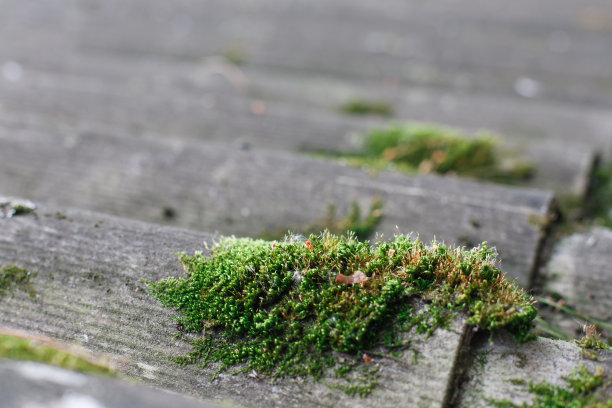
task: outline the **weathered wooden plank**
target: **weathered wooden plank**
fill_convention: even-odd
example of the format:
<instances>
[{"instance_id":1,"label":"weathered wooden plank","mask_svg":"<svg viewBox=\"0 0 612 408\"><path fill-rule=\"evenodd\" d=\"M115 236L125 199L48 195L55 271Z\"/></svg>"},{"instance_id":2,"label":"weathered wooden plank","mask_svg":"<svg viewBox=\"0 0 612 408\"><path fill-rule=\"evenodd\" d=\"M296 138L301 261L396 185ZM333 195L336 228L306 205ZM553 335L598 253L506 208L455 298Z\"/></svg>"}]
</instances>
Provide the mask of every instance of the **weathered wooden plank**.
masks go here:
<instances>
[{"instance_id":1,"label":"weathered wooden plank","mask_svg":"<svg viewBox=\"0 0 612 408\"><path fill-rule=\"evenodd\" d=\"M612 230L597 227L585 232L577 233L565 237L556 245L553 253L546 267L546 277L544 288L546 292L560 295L567 305L585 315L607 323L612 324L612 272ZM559 312L554 318L560 326L572 335L579 333L585 322ZM608 338L612 338L612 330L600 329Z\"/></svg>"},{"instance_id":2,"label":"weathered wooden plank","mask_svg":"<svg viewBox=\"0 0 612 408\"><path fill-rule=\"evenodd\" d=\"M506 272L525 285L529 285L544 235L541 228L548 218L553 195L546 191L513 188L437 176L411 176L388 173L373 175L359 169L284 153L207 144L90 134L2 130L0 136L0 190L7 194L100 211L148 221L169 223L177 226L232 234L256 236L266 232L302 228L327 218L330 204L336 207L338 216L346 215L354 203L360 205L363 214L377 197L382 201L384 215L375 230L389 237L397 233L417 233L425 240L437 239L449 243L476 245L485 240L497 247Z\"/></svg>"},{"instance_id":3,"label":"weathered wooden plank","mask_svg":"<svg viewBox=\"0 0 612 408\"><path fill-rule=\"evenodd\" d=\"M583 358L580 348L573 343L542 338L519 345L511 337L504 335L497 335L492 338L482 336L472 344L471 355L472 360L466 374L466 380L455 402L455 406L469 408L489 407L493 405L490 400L508 400L518 405L531 401L534 396L527 391L530 382L537 383L548 382L558 386L567 387L567 383L562 379L582 364L593 373L599 367L603 367L607 375L612 375L612 352L603 350L599 352L599 362ZM607 394L609 398L612 389L608 389Z\"/></svg>"},{"instance_id":4,"label":"weathered wooden plank","mask_svg":"<svg viewBox=\"0 0 612 408\"><path fill-rule=\"evenodd\" d=\"M197 67L186 64L171 64L167 72L178 71L160 80L157 74L136 75L126 62L118 60L99 64L112 72L106 75L96 70L91 74L85 70L94 68L86 64L81 75L31 71L18 83L0 85L6 98L1 116L3 122L14 121L19 117L34 115L45 123L38 125L53 128L60 123L78 123L80 127L95 131L123 128L134 134L151 133L201 139L232 141L277 149L301 149L347 151L356 149L364 142L360 134L372 127L386 127L386 120L348 117L338 112L338 107L352 97L365 96L371 91L370 98L383 94L374 87L359 87L355 84L324 81L325 87L312 80L306 84L288 79L270 80L271 76L255 76L247 92L237 90L229 83L218 83L218 71L231 70L227 65L209 69L203 66L201 75L197 75ZM528 186L550 188L566 194L584 195L593 160L593 150L612 147L606 129L609 118L590 111L577 111L534 105L517 104L503 99L491 100L468 97L454 97L425 93L415 100L397 88L381 100L394 100L399 116L417 120L441 121L446 124L467 127L470 131L485 127L502 132L501 143L532 160L537 166L536 176L528 182ZM585 135L583 143L575 143L574 131ZM124 68L123 76L112 69L118 65ZM148 64L135 64L148 70ZM311 96L319 94L314 105Z\"/></svg>"},{"instance_id":5,"label":"weathered wooden plank","mask_svg":"<svg viewBox=\"0 0 612 408\"><path fill-rule=\"evenodd\" d=\"M352 79L346 75L343 79L320 72L313 80L312 71L298 69L290 71L258 67L254 65L238 68L220 67L218 63L212 63L206 58L223 52L222 48L200 54L196 62L166 58L159 54L147 55L113 54L95 53L88 49L83 50L69 44L74 38L73 33L64 34L66 44L53 44L53 48L62 53L63 59L58 59L55 55L37 51L36 47L47 48L46 42L60 34L62 29L57 29L28 45L24 41L6 43L5 60L22 63L21 81L35 81L40 86L65 87L82 92L87 89L99 94L114 88L123 96L155 92L179 105L174 110L186 109L179 103L171 87L189 90L197 97L204 115L216 101L208 95L212 92L219 93L230 81L242 89L249 84L253 93L273 98L281 95L285 102L299 98L315 99L317 103L335 108L351 96L388 99L395 103L399 117L438 121L449 124L470 127L488 127L511 136L526 135L525 140L551 135L567 140L573 140L575 133L598 142L595 146L610 150L609 133L612 125L606 110L607 106L584 108L585 104L567 106L568 97L559 104L543 104L541 100L533 101L479 95L468 96L465 89L458 89L454 93L451 87L437 86L433 92L388 78ZM223 2L214 9L221 14L242 9L239 3ZM570 61L587 61L589 66L598 65L586 56L579 58L566 57ZM77 75L55 76L43 75L48 70ZM597 46L588 53L595 55L607 55ZM28 37L27 32L22 35L8 33L3 38ZM572 87L580 86L575 81L563 80L563 84ZM217 18L214 13L205 13L204 18ZM272 103L270 107L273 116L279 115ZM267 13L260 11L255 17L266 18ZM202 7L202 3L189 3L194 8ZM105 76L111 79L111 83L99 81ZM154 10L157 3L146 2ZM560 68L567 66L566 62L555 66ZM496 42L496 49L506 49ZM47 17L54 21L62 16ZM43 99L44 91L39 89L35 94L41 93ZM183 41L190 42L186 33ZM603 64L606 72L610 64ZM374 64L379 58L370 58ZM107 11L113 14L114 6ZM35 14L36 6L29 11ZM84 10L83 17L90 11ZM318 122L310 120L313 126ZM200 22L199 26L208 27ZM63 103L61 96L58 102Z\"/></svg>"},{"instance_id":6,"label":"weathered wooden plank","mask_svg":"<svg viewBox=\"0 0 612 408\"><path fill-rule=\"evenodd\" d=\"M122 372L152 385L186 394L253 407L360 407L373 406L389 407L405 404L412 406L443 407L452 392L455 367L462 349L469 340L471 330L459 315L447 330L437 330L429 339L418 335L412 345L420 357L417 364L413 364L413 351L409 350L397 360L376 359L375 363L380 365L380 385L369 398L353 398L308 379L282 380L274 381L252 378L245 374L237 375L221 374L211 383L210 378L216 368L180 367L167 358L186 352L190 347L173 337L175 313L163 307L147 294L141 279L156 280L169 275L180 276L181 267L173 251L192 251L203 248L202 243L212 244L212 235L153 225L89 212L44 205L40 205L34 213L0 220L0 265L17 264L38 272L32 283L37 294L34 299L18 291L0 302L0 325L39 332L58 339L79 343L89 350L121 356L127 360L121 367Z\"/></svg>"},{"instance_id":7,"label":"weathered wooden plank","mask_svg":"<svg viewBox=\"0 0 612 408\"><path fill-rule=\"evenodd\" d=\"M179 406L187 408L213 408L215 405L133 384L74 372L59 368L31 362L13 362L1 361L0 366L0 392L3 406L8 408L30 406L48 406L111 407L159 408L174 406Z\"/></svg>"},{"instance_id":8,"label":"weathered wooden plank","mask_svg":"<svg viewBox=\"0 0 612 408\"><path fill-rule=\"evenodd\" d=\"M593 10L572 8L565 14L570 24L518 22L503 23L504 17L495 23L486 18L468 17L456 7L422 15L417 13L413 2L377 13L370 7L339 2L335 7L299 2L290 3L266 2L256 7L245 2L205 2L185 1L175 8L162 4L134 0L129 2L108 2L95 8L76 2L71 5L61 4L73 13L57 13L57 5L46 2L39 8L30 4L26 9L18 2L9 8L7 38L25 38L26 44L33 44L33 34L49 31L51 39L77 47L125 53L164 55L171 58L201 58L238 43L248 50L250 62L255 65L359 76L400 78L413 84L441 85L456 89L466 88L501 94L519 94L533 96L532 87L522 91L521 79L534 80L539 90L538 96L559 100L572 100L579 103L609 104L610 74L608 57L610 48L609 35L605 30L608 19L603 17L604 31L574 29L583 12L592 21ZM181 24L160 24L158 17L162 15ZM62 29L69 38L57 40ZM23 34L23 27L33 27L33 31ZM607 8L600 8L598 13L606 13ZM463 18L453 17L458 12Z\"/></svg>"}]
</instances>

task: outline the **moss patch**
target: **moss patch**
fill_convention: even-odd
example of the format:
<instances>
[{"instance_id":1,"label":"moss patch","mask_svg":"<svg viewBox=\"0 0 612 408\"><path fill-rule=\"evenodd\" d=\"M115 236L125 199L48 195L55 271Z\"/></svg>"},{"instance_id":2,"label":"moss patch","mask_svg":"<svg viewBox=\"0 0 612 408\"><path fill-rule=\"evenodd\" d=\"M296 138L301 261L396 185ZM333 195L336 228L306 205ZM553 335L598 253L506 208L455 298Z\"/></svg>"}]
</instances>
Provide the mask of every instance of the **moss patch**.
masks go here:
<instances>
[{"instance_id":1,"label":"moss patch","mask_svg":"<svg viewBox=\"0 0 612 408\"><path fill-rule=\"evenodd\" d=\"M484 245L469 251L447 248L436 243L427 248L422 242L398 235L393 242L364 243L349 235L344 237L324 233L310 236L306 241L290 237L279 243L260 240L225 238L212 248L210 258L199 253L180 256L187 275L183 278L168 278L156 283L149 282L151 294L166 306L176 308L182 313L178 325L182 332L204 333L202 338L191 340L194 352L178 361L185 363L218 364L218 373L238 364L239 371L255 371L268 376L312 376L318 379L332 368L337 376L353 375L365 367L356 385L350 382L344 389L365 396L374 384L366 357L374 347L408 348L410 342L400 341L400 333L412 332L428 333L445 324L455 311L464 310L469 316L468 323L487 330L506 328L520 340L526 339L536 312L531 299L513 283L508 282L496 265L495 252ZM429 305L418 311L414 306L415 299L424 299Z\"/></svg>"},{"instance_id":2,"label":"moss patch","mask_svg":"<svg viewBox=\"0 0 612 408\"><path fill-rule=\"evenodd\" d=\"M0 198L0 218L9 218L34 212L36 210L36 206L33 202L26 200L14 200L12 199L8 200Z\"/></svg>"},{"instance_id":3,"label":"moss patch","mask_svg":"<svg viewBox=\"0 0 612 408\"><path fill-rule=\"evenodd\" d=\"M324 219L317 221L301 230L296 231L303 235L318 234L326 230L334 234L339 235L345 234L349 232L354 233L358 239L367 239L374 233L379 222L383 214L383 205L381 200L377 198L372 203L369 210L365 216L362 216L361 208L357 202L353 202L349 214L345 217L338 217L336 213L336 209L334 205L329 205L327 215ZM266 232L262 234L261 238L267 240L282 240L290 228L286 228L275 232Z\"/></svg>"},{"instance_id":4,"label":"moss patch","mask_svg":"<svg viewBox=\"0 0 612 408\"><path fill-rule=\"evenodd\" d=\"M604 343L601 339L602 335L597 331L597 326L585 323L583 327L583 337L573 342L580 347L582 356L589 359L594 360L598 360L597 350L612 350L612 347Z\"/></svg>"},{"instance_id":5,"label":"moss patch","mask_svg":"<svg viewBox=\"0 0 612 408\"><path fill-rule=\"evenodd\" d=\"M233 44L224 48L221 52L220 55L225 58L228 62L237 66L241 66L245 65L248 61L248 54L246 49L242 46L237 44Z\"/></svg>"},{"instance_id":6,"label":"moss patch","mask_svg":"<svg viewBox=\"0 0 612 408\"><path fill-rule=\"evenodd\" d=\"M545 382L536 384L532 383L529 384L529 392L534 395L533 401L529 404L525 403L521 405L515 404L507 400L495 401L489 401L493 406L499 408L516 408L520 407L547 408L578 408L582 407L599 408L612 408L611 393L609 387L612 387L612 377L605 374L603 368L599 367L594 373L589 371L584 365L580 365L569 376L564 379L568 386L564 387L556 386Z\"/></svg>"},{"instance_id":7,"label":"moss patch","mask_svg":"<svg viewBox=\"0 0 612 408\"><path fill-rule=\"evenodd\" d=\"M588 215L593 218L594 223L608 228L612 228L612 159L606 163L600 164L595 168L593 176L593 185L589 195L589 199L586 206Z\"/></svg>"},{"instance_id":8,"label":"moss patch","mask_svg":"<svg viewBox=\"0 0 612 408\"><path fill-rule=\"evenodd\" d=\"M64 350L59 349L30 339L14 336L4 334L0 334L0 358L34 361L57 366L76 371L97 374L101 374L108 375L113 374L113 370L106 365L88 360Z\"/></svg>"},{"instance_id":9,"label":"moss patch","mask_svg":"<svg viewBox=\"0 0 612 408\"><path fill-rule=\"evenodd\" d=\"M355 99L347 102L339 107L340 111L346 114L353 115L374 115L388 117L393 116L393 109L390 103L382 101L369 101L361 99Z\"/></svg>"},{"instance_id":10,"label":"moss patch","mask_svg":"<svg viewBox=\"0 0 612 408\"><path fill-rule=\"evenodd\" d=\"M362 152L349 155L334 154L333 157L341 157L350 164L379 169L389 168L401 171L446 174L454 174L504 183L514 183L529 179L535 170L532 164L521 160L512 160L502 163L494 137L487 133L482 133L475 138L471 138L457 130L436 125L419 123L408 123L402 125L396 124L384 129L370 131L366 138Z\"/></svg>"},{"instance_id":11,"label":"moss patch","mask_svg":"<svg viewBox=\"0 0 612 408\"><path fill-rule=\"evenodd\" d=\"M31 280L32 277L36 276L36 273L32 273L25 269L15 265L9 265L4 267L0 268L0 299L10 293L12 293L15 288L22 290L28 293L32 297L36 296L32 285Z\"/></svg>"}]
</instances>

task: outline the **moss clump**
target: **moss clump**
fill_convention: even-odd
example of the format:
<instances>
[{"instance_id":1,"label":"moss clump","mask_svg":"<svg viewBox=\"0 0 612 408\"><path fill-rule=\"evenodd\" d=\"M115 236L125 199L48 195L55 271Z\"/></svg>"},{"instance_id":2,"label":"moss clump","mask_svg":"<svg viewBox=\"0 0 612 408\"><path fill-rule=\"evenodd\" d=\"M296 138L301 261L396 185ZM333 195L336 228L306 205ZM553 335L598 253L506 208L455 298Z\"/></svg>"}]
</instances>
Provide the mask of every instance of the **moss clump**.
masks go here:
<instances>
[{"instance_id":1,"label":"moss clump","mask_svg":"<svg viewBox=\"0 0 612 408\"><path fill-rule=\"evenodd\" d=\"M456 310L465 310L469 316L468 322L486 330L506 328L522 341L526 338L536 311L531 300L496 268L494 253L484 245L469 251L450 249L435 243L430 247L404 236L397 236L393 242L364 243L350 235L342 237L322 232L303 241L290 237L279 243L260 240L225 238L212 248L210 258L198 253L193 256L181 255L187 278L168 278L156 283L149 282L151 293L165 305L180 310L179 327L184 332L203 332L205 337L192 341L195 350L181 361L185 363L220 363L219 372L240 363L242 369L275 376L322 376L327 368L334 367L337 375L349 372L361 362L364 353L378 346L407 347L409 343L399 341L399 334L414 329L422 333L431 333L449 319ZM414 304L417 298L425 300L429 306L418 311ZM345 353L339 360L336 353Z\"/></svg>"},{"instance_id":2,"label":"moss clump","mask_svg":"<svg viewBox=\"0 0 612 408\"><path fill-rule=\"evenodd\" d=\"M235 44L228 46L219 53L230 63L237 66L241 66L245 65L248 61L248 54L246 49L243 46Z\"/></svg>"},{"instance_id":3,"label":"moss clump","mask_svg":"<svg viewBox=\"0 0 612 408\"><path fill-rule=\"evenodd\" d=\"M506 400L498 401L491 401L493 406L499 408L516 408L521 407L525 408L529 407L538 408L580 408L584 407L595 408L612 408L612 402L609 387L612 386L612 378L604 373L603 367L599 367L595 373L590 372L584 365L580 365L569 376L564 379L567 384L567 387L556 386L545 382L536 384L532 383L529 384L529 392L535 396L531 404L525 403L518 405Z\"/></svg>"},{"instance_id":4,"label":"moss clump","mask_svg":"<svg viewBox=\"0 0 612 408\"><path fill-rule=\"evenodd\" d=\"M340 111L346 114L353 115L374 115L388 117L393 116L393 108L388 102L378 101L370 101L359 99L353 99L340 106Z\"/></svg>"},{"instance_id":5,"label":"moss clump","mask_svg":"<svg viewBox=\"0 0 612 408\"><path fill-rule=\"evenodd\" d=\"M31 339L8 335L4 334L0 334L0 358L33 361L57 366L76 371L97 374L103 374L108 375L113 374L113 370L106 365L88 360L71 353L67 351L58 349L49 345L43 344Z\"/></svg>"},{"instance_id":6,"label":"moss clump","mask_svg":"<svg viewBox=\"0 0 612 408\"><path fill-rule=\"evenodd\" d=\"M596 350L612 350L612 347L604 343L601 339L602 335L597 332L597 326L585 323L583 327L583 335L581 339L573 342L580 347L582 352L582 356L589 359L594 360L598 360Z\"/></svg>"},{"instance_id":7,"label":"moss clump","mask_svg":"<svg viewBox=\"0 0 612 408\"><path fill-rule=\"evenodd\" d=\"M383 214L382 210L383 206L382 201L377 197L372 203L367 214L363 217L358 203L353 201L349 214L345 217L338 217L336 214L336 209L334 205L329 205L327 216L323 219L315 222L298 232L303 235L318 234L326 230L334 234L339 235L345 234L349 232L354 233L358 239L367 239L373 234ZM262 234L261 238L267 240L279 240L284 237L288 229L283 229L274 233L266 232Z\"/></svg>"},{"instance_id":8,"label":"moss clump","mask_svg":"<svg viewBox=\"0 0 612 408\"><path fill-rule=\"evenodd\" d=\"M408 123L403 125L396 124L384 129L370 131L366 138L363 149L359 154L339 155L353 165L367 166L376 169L394 168L401 171L446 174L455 174L497 182L512 183L528 179L533 175L534 169L531 164L520 160L511 160L503 164L499 157L496 142L490 134L482 134L475 138L470 138L456 130L436 125L417 123Z\"/></svg>"},{"instance_id":9,"label":"moss clump","mask_svg":"<svg viewBox=\"0 0 612 408\"><path fill-rule=\"evenodd\" d=\"M32 297L36 296L30 279L36 275L36 273L32 273L25 269L15 265L9 265L4 267L0 268L0 299L10 293L16 288L17 288L26 292Z\"/></svg>"}]
</instances>

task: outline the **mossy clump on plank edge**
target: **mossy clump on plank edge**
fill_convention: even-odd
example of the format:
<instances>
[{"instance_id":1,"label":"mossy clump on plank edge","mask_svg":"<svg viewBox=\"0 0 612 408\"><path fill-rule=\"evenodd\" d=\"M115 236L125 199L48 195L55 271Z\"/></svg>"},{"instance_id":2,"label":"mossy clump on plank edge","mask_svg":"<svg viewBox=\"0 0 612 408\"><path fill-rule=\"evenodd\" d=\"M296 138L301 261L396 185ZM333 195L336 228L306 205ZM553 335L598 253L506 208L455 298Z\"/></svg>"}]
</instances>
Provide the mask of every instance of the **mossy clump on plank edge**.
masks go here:
<instances>
[{"instance_id":1,"label":"mossy clump on plank edge","mask_svg":"<svg viewBox=\"0 0 612 408\"><path fill-rule=\"evenodd\" d=\"M239 371L254 371L267 376L312 376L318 379L330 368L340 377L365 365L364 377L372 378L368 351L380 346L407 348L410 344L401 333L432 333L437 327L444 326L457 310L467 311L469 323L488 330L506 328L520 340L526 339L536 313L532 299L513 283L508 281L497 267L494 251L485 245L469 250L451 249L437 243L428 247L418 240L399 235L392 242L362 243L352 235L338 236L326 232L304 238L289 236L282 242L246 239L224 238L212 248L210 257L197 253L192 256L180 255L187 277L169 278L150 284L151 294L164 304L181 312L178 325L181 331L203 333L203 337L192 341L194 348L190 355L180 360L185 363L220 363L217 373L239 364ZM371 381L362 388L345 389L366 396L376 381ZM415 298L427 302L425 309L415 308Z\"/></svg>"}]
</instances>

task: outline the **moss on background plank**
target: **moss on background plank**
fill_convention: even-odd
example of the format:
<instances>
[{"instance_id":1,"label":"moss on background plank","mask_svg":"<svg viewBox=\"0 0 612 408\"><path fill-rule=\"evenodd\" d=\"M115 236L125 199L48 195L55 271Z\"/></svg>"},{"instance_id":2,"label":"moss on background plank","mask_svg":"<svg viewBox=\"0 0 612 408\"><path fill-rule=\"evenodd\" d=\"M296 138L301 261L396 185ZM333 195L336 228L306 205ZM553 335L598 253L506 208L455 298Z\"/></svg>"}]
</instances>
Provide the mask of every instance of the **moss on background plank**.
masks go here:
<instances>
[{"instance_id":1,"label":"moss on background plank","mask_svg":"<svg viewBox=\"0 0 612 408\"><path fill-rule=\"evenodd\" d=\"M587 205L587 213L593 220L596 225L600 225L608 228L612 228L612 159L607 162L600 164L595 168L593 176L593 185Z\"/></svg>"},{"instance_id":2,"label":"moss on background plank","mask_svg":"<svg viewBox=\"0 0 612 408\"><path fill-rule=\"evenodd\" d=\"M36 273L32 273L28 270L15 265L8 265L0 268L0 299L1 299L8 294L13 292L15 288L16 288L28 293L31 297L35 297L35 292L31 282L32 277L36 276Z\"/></svg>"},{"instance_id":3,"label":"moss on background plank","mask_svg":"<svg viewBox=\"0 0 612 408\"><path fill-rule=\"evenodd\" d=\"M305 240L290 236L283 242L229 238L223 239L211 249L211 258L200 254L180 256L187 275L183 278L168 278L156 283L149 282L151 294L165 305L180 310L179 328L183 332L203 333L202 338L192 339L193 353L177 361L183 363L218 364L218 374L236 365L238 371L254 371L269 376L312 376L318 379L332 371L336 377L352 378L343 389L352 394L367 395L376 384L376 373L368 366L371 350L379 346L398 349L410 348L410 340L399 341L401 333L415 331L424 335L444 326L456 311L468 312L468 323L489 330L506 328L518 339L526 340L536 312L532 299L513 283L509 282L497 267L494 251L483 245L469 251L447 248L434 242L429 248L419 241L400 235L393 242L362 243L352 235L342 236L323 233ZM428 302L424 309L416 310L413 300L418 298Z\"/></svg>"},{"instance_id":4,"label":"moss on background plank","mask_svg":"<svg viewBox=\"0 0 612 408\"><path fill-rule=\"evenodd\" d=\"M393 116L394 112L392 105L390 103L383 101L370 101L362 99L352 99L339 107L339 110L344 113L350 115L374 115L386 117Z\"/></svg>"},{"instance_id":5,"label":"moss on background plank","mask_svg":"<svg viewBox=\"0 0 612 408\"><path fill-rule=\"evenodd\" d=\"M328 156L344 159L350 164L378 169L390 168L401 171L446 174L454 174L497 182L512 184L529 179L534 174L535 168L531 163L512 157L502 157L495 137L491 133L482 132L473 137L452 128L426 123L411 122L403 124L394 124L384 128L372 130L366 135L363 150L355 154L332 154Z\"/></svg>"},{"instance_id":6,"label":"moss on background plank","mask_svg":"<svg viewBox=\"0 0 612 408\"><path fill-rule=\"evenodd\" d=\"M260 238L267 240L282 240L289 231L297 232L303 235L318 234L326 230L334 234L339 235L349 233L354 233L357 238L362 240L370 238L375 231L377 226L383 215L383 204L381 198L375 198L372 203L367 213L363 216L359 205L355 200L351 204L350 212L344 217L339 217L336 213L336 207L330 203L326 217L313 223L302 229L297 230L290 228L286 228L280 229L274 232L264 232Z\"/></svg>"},{"instance_id":7,"label":"moss on background plank","mask_svg":"<svg viewBox=\"0 0 612 408\"><path fill-rule=\"evenodd\" d=\"M22 336L18 336L0 333L0 359L8 359L34 361L57 366L76 371L96 374L111 375L115 372L109 366L103 363L90 360L66 350L60 349L49 344L45 344L35 339L30 339Z\"/></svg>"}]
</instances>

